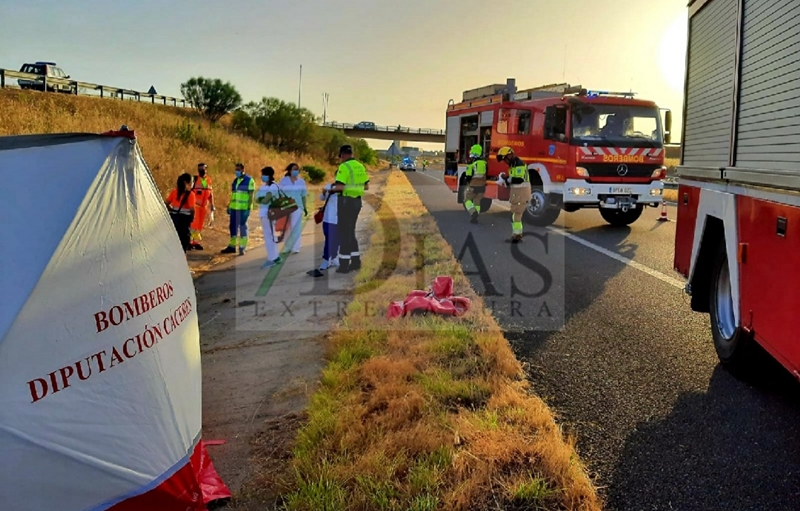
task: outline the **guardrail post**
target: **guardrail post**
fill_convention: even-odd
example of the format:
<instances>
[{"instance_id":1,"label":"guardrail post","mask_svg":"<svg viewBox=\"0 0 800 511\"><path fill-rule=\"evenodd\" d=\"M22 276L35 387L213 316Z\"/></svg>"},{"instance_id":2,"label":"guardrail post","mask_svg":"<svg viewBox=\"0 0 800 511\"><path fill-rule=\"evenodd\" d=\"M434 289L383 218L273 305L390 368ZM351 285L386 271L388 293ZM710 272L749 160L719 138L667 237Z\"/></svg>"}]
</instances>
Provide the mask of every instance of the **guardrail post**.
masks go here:
<instances>
[{"instance_id":1,"label":"guardrail post","mask_svg":"<svg viewBox=\"0 0 800 511\"><path fill-rule=\"evenodd\" d=\"M72 85L74 88L74 93L76 96L79 95L79 91L78 82L73 80Z\"/></svg>"},{"instance_id":2,"label":"guardrail post","mask_svg":"<svg viewBox=\"0 0 800 511\"><path fill-rule=\"evenodd\" d=\"M166 105L167 103L167 98L165 97L163 97L163 104Z\"/></svg>"},{"instance_id":3,"label":"guardrail post","mask_svg":"<svg viewBox=\"0 0 800 511\"><path fill-rule=\"evenodd\" d=\"M5 88L5 71L4 69L0 69L0 88Z\"/></svg>"},{"instance_id":4,"label":"guardrail post","mask_svg":"<svg viewBox=\"0 0 800 511\"><path fill-rule=\"evenodd\" d=\"M104 88L101 84L101 86L99 86L100 96L100 98L104 98Z\"/></svg>"},{"instance_id":5,"label":"guardrail post","mask_svg":"<svg viewBox=\"0 0 800 511\"><path fill-rule=\"evenodd\" d=\"M175 98L173 98L173 106L176 107L177 107L177 99Z\"/></svg>"},{"instance_id":6,"label":"guardrail post","mask_svg":"<svg viewBox=\"0 0 800 511\"><path fill-rule=\"evenodd\" d=\"M151 95L151 103L154 104L155 102L155 95Z\"/></svg>"}]
</instances>

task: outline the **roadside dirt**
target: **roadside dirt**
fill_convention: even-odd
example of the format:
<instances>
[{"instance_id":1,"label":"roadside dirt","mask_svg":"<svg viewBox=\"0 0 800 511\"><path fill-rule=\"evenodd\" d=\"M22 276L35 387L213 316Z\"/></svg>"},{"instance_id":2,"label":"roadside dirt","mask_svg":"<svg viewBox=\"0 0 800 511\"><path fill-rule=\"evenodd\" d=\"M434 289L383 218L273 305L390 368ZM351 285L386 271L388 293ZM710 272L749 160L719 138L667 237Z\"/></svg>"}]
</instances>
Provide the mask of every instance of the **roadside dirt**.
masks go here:
<instances>
[{"instance_id":1,"label":"roadside dirt","mask_svg":"<svg viewBox=\"0 0 800 511\"><path fill-rule=\"evenodd\" d=\"M186 258L195 273L203 368L203 437L205 441L223 440L221 445L211 444L208 449L217 470L235 496L226 509L240 511L264 511L275 507L277 496L293 474L286 471L297 429L303 425L307 400L314 392L324 364L327 331L336 324L350 299L353 274L343 275L334 273L316 280L305 273L320 264L323 239L320 226L313 223L311 210L303 232L302 248L299 254L282 254L285 263L271 270L260 269L266 256L257 214L251 220L249 251L244 257L223 255L218 252L228 243L227 216L222 214L214 228L203 233L205 251L191 251ZM370 238L366 228L373 211L365 202L357 230L361 243ZM372 176L376 186L385 179L383 172ZM317 287L323 279L326 283L321 292Z\"/></svg>"}]
</instances>

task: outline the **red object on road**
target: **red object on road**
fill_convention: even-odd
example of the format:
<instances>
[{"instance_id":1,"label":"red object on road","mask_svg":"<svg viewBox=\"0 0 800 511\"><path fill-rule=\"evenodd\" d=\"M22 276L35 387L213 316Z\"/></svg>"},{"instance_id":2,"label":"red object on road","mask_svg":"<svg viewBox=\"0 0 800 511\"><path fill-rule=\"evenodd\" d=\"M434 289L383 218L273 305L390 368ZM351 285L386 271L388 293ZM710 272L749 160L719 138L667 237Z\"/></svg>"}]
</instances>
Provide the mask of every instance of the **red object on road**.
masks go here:
<instances>
[{"instance_id":1,"label":"red object on road","mask_svg":"<svg viewBox=\"0 0 800 511\"><path fill-rule=\"evenodd\" d=\"M658 220L661 221L668 221L667 211L667 207L665 202L663 203L662 204L662 208L660 216Z\"/></svg>"},{"instance_id":2,"label":"red object on road","mask_svg":"<svg viewBox=\"0 0 800 511\"><path fill-rule=\"evenodd\" d=\"M452 278L447 276L440 276L435 278L429 291L414 290L410 292L404 301L391 302L387 312L387 318L392 319L406 316L410 313L432 313L451 316L461 316L469 309L470 301L467 297L452 296L453 284Z\"/></svg>"}]
</instances>

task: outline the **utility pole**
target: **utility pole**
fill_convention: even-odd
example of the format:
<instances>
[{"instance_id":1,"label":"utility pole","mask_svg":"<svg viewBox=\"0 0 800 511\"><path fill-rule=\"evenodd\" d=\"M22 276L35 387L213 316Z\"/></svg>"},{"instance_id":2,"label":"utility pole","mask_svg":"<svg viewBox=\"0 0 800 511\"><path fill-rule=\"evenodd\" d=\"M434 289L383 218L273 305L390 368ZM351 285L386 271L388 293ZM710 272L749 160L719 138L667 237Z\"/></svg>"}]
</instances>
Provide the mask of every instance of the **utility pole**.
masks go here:
<instances>
[{"instance_id":1,"label":"utility pole","mask_svg":"<svg viewBox=\"0 0 800 511\"><path fill-rule=\"evenodd\" d=\"M300 65L300 72L298 90L298 108L302 107L301 106L301 96L302 76L302 65Z\"/></svg>"},{"instance_id":2,"label":"utility pole","mask_svg":"<svg viewBox=\"0 0 800 511\"><path fill-rule=\"evenodd\" d=\"M326 122L327 107L329 98L329 94L327 93L323 93L323 124L327 123Z\"/></svg>"}]
</instances>

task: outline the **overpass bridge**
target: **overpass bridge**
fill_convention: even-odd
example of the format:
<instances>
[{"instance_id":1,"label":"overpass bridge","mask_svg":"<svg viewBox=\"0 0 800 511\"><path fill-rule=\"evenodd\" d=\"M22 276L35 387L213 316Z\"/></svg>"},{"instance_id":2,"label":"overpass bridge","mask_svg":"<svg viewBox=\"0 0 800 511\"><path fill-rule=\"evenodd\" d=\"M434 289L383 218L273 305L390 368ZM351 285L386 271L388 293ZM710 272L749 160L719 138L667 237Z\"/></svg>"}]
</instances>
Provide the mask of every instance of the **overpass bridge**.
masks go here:
<instances>
[{"instance_id":1,"label":"overpass bridge","mask_svg":"<svg viewBox=\"0 0 800 511\"><path fill-rule=\"evenodd\" d=\"M319 124L322 126L343 130L346 135L358 138L388 140L399 140L411 142L438 143L445 144L445 130L441 130L420 128L414 128L399 126L365 126L361 124L353 124L329 122Z\"/></svg>"}]
</instances>

